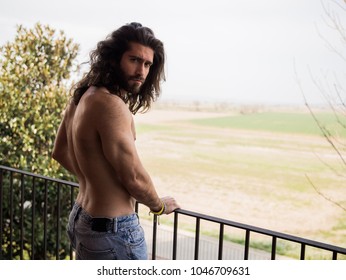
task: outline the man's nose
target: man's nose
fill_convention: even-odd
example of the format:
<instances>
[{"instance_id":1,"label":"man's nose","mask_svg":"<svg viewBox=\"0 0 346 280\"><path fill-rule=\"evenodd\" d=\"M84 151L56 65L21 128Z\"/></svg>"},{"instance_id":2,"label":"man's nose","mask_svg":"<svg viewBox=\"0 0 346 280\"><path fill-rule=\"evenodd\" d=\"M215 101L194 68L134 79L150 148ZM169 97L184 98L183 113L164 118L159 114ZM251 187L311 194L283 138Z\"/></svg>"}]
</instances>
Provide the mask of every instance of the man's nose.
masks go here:
<instances>
[{"instance_id":1,"label":"man's nose","mask_svg":"<svg viewBox=\"0 0 346 280\"><path fill-rule=\"evenodd\" d=\"M138 63L137 67L136 68L136 74L139 75L143 76L145 73L145 67L144 63Z\"/></svg>"}]
</instances>

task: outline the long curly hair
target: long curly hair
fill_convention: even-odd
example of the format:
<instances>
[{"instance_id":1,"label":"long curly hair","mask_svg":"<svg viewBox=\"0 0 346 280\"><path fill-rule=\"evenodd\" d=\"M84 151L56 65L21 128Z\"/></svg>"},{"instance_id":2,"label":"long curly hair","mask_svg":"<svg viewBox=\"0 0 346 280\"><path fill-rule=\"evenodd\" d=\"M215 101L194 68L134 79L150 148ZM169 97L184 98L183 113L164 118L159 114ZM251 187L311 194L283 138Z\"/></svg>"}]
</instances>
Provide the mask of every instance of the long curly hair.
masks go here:
<instances>
[{"instance_id":1,"label":"long curly hair","mask_svg":"<svg viewBox=\"0 0 346 280\"><path fill-rule=\"evenodd\" d=\"M111 33L105 40L101 41L97 44L97 48L90 53L90 69L76 85L73 89L73 101L77 106L82 96L90 86L106 87L110 93L117 95L129 106L130 111L134 114L140 110L144 112L150 109L152 102L156 100L160 95L161 91L161 81L165 80L164 66L165 56L163 43L155 37L153 31L149 28L134 22L123 26ZM121 76L120 61L123 54L130 49L130 42L138 43L151 48L154 52L153 62L148 75L138 94L124 93L120 92Z\"/></svg>"}]
</instances>

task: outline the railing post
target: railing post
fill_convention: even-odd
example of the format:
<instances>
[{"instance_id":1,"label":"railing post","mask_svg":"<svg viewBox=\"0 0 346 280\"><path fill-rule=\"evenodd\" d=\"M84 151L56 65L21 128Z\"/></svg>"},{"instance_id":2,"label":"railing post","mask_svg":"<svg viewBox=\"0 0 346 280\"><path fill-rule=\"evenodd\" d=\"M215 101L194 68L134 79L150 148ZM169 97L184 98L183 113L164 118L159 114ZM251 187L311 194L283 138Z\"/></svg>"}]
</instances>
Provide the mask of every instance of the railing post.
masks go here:
<instances>
[{"instance_id":1,"label":"railing post","mask_svg":"<svg viewBox=\"0 0 346 280\"><path fill-rule=\"evenodd\" d=\"M57 190L57 206L56 225L57 229L56 238L56 259L59 260L60 258L60 253L59 255L60 247L60 236L61 232L60 225L60 217L61 213L60 208L60 193L61 185L62 184L58 183Z\"/></svg>"},{"instance_id":2,"label":"railing post","mask_svg":"<svg viewBox=\"0 0 346 280\"><path fill-rule=\"evenodd\" d=\"M45 180L44 189L44 258L46 261L47 257L47 214L48 196L48 191L47 180Z\"/></svg>"},{"instance_id":3,"label":"railing post","mask_svg":"<svg viewBox=\"0 0 346 280\"><path fill-rule=\"evenodd\" d=\"M21 215L20 220L20 258L21 260L24 259L23 250L24 252L24 188L24 174L21 174L21 207L20 211Z\"/></svg>"},{"instance_id":4,"label":"railing post","mask_svg":"<svg viewBox=\"0 0 346 280\"><path fill-rule=\"evenodd\" d=\"M32 210L32 230L31 234L32 234L31 238L32 256L32 260L36 259L35 258L35 242L34 244L35 236L35 212L36 196L35 179L35 177L32 177L32 206L31 204Z\"/></svg>"},{"instance_id":5,"label":"railing post","mask_svg":"<svg viewBox=\"0 0 346 280\"><path fill-rule=\"evenodd\" d=\"M13 250L13 215L14 215L13 212L13 172L10 172L10 207L10 243L9 247L10 251L10 259L13 259L13 254L12 256Z\"/></svg>"},{"instance_id":6,"label":"railing post","mask_svg":"<svg viewBox=\"0 0 346 280\"><path fill-rule=\"evenodd\" d=\"M196 218L196 222L195 237L195 248L194 259L197 260L198 260L199 250L200 231L200 218Z\"/></svg>"},{"instance_id":7,"label":"railing post","mask_svg":"<svg viewBox=\"0 0 346 280\"><path fill-rule=\"evenodd\" d=\"M75 200L74 195L74 189L75 188L71 187L70 194L70 211L72 211L74 204ZM70 260L74 259L73 258L73 249L71 243L70 245L70 253L69 251ZM138 213L138 204L137 202L135 206L137 207L136 213Z\"/></svg>"},{"instance_id":8,"label":"railing post","mask_svg":"<svg viewBox=\"0 0 346 280\"><path fill-rule=\"evenodd\" d=\"M135 213L139 214L137 213L139 213L139 204L137 200L135 203ZM71 203L74 198L73 197L73 193L71 193ZM72 210L72 207L71 208Z\"/></svg>"},{"instance_id":9,"label":"railing post","mask_svg":"<svg viewBox=\"0 0 346 280\"><path fill-rule=\"evenodd\" d=\"M301 249L300 260L304 260L305 258L305 248L306 248L304 243L301 243Z\"/></svg>"},{"instance_id":10,"label":"railing post","mask_svg":"<svg viewBox=\"0 0 346 280\"><path fill-rule=\"evenodd\" d=\"M249 258L249 253L250 237L250 231L248 230L246 230L245 241L244 256L244 260L248 260Z\"/></svg>"},{"instance_id":11,"label":"railing post","mask_svg":"<svg viewBox=\"0 0 346 280\"><path fill-rule=\"evenodd\" d=\"M271 260L275 260L276 256L276 250L277 240L276 236L273 236L272 241L272 245L271 256Z\"/></svg>"},{"instance_id":12,"label":"railing post","mask_svg":"<svg viewBox=\"0 0 346 280\"><path fill-rule=\"evenodd\" d=\"M152 260L156 260L156 251L157 235L157 215L154 215L153 220L153 232L152 249Z\"/></svg>"},{"instance_id":13,"label":"railing post","mask_svg":"<svg viewBox=\"0 0 346 280\"><path fill-rule=\"evenodd\" d=\"M222 260L223 258L223 244L224 228L224 224L222 223L220 223L219 237L219 241L218 256L218 260Z\"/></svg>"},{"instance_id":14,"label":"railing post","mask_svg":"<svg viewBox=\"0 0 346 280\"><path fill-rule=\"evenodd\" d=\"M0 261L3 257L2 248L3 239L2 235L3 231L3 170L4 169L0 168Z\"/></svg>"},{"instance_id":15,"label":"railing post","mask_svg":"<svg viewBox=\"0 0 346 280\"><path fill-rule=\"evenodd\" d=\"M174 221L173 238L173 254L172 259L175 260L177 259L177 241L178 225L178 213L176 212L174 212Z\"/></svg>"}]
</instances>

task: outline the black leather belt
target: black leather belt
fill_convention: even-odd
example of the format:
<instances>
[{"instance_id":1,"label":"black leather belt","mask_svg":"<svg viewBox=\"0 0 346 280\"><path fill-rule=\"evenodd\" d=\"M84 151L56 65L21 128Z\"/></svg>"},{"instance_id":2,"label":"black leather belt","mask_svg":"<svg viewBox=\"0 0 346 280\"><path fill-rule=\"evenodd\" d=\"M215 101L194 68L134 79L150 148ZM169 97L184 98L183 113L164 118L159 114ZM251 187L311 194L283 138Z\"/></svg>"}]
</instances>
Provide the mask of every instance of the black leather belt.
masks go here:
<instances>
[{"instance_id":1,"label":"black leather belt","mask_svg":"<svg viewBox=\"0 0 346 280\"><path fill-rule=\"evenodd\" d=\"M92 218L91 223L92 229L93 231L102 232L113 231L114 229L114 223L117 222L113 219L105 218Z\"/></svg>"}]
</instances>

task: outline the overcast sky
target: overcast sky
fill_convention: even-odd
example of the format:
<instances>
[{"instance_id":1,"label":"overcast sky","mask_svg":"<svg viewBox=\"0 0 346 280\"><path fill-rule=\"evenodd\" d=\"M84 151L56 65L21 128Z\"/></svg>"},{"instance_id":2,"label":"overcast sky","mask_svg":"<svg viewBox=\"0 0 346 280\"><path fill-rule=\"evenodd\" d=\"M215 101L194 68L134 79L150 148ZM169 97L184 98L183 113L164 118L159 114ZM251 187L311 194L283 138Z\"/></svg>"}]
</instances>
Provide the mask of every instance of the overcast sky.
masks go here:
<instances>
[{"instance_id":1,"label":"overcast sky","mask_svg":"<svg viewBox=\"0 0 346 280\"><path fill-rule=\"evenodd\" d=\"M316 78L335 73L345 75L346 63L329 50L319 34L320 33L333 44L340 46L340 39L325 23L326 16L322 4L336 11L340 11L332 0L167 0L100 0L96 1L86 0L61 0L57 1L37 0L0 0L0 44L13 40L16 32L16 25L22 24L26 27L32 27L37 22L47 24L58 30L64 30L67 36L72 38L81 48L79 62L86 61L91 50L112 31L126 23L136 21L153 29L155 35L165 43L167 60L166 69L167 80L164 85L162 100L170 100L273 104L303 104L303 99L296 82L295 67L309 101L318 103L322 100L309 75L309 68ZM346 4L341 0L336 0L346 8ZM339 15L346 16L345 11Z\"/></svg>"}]
</instances>

